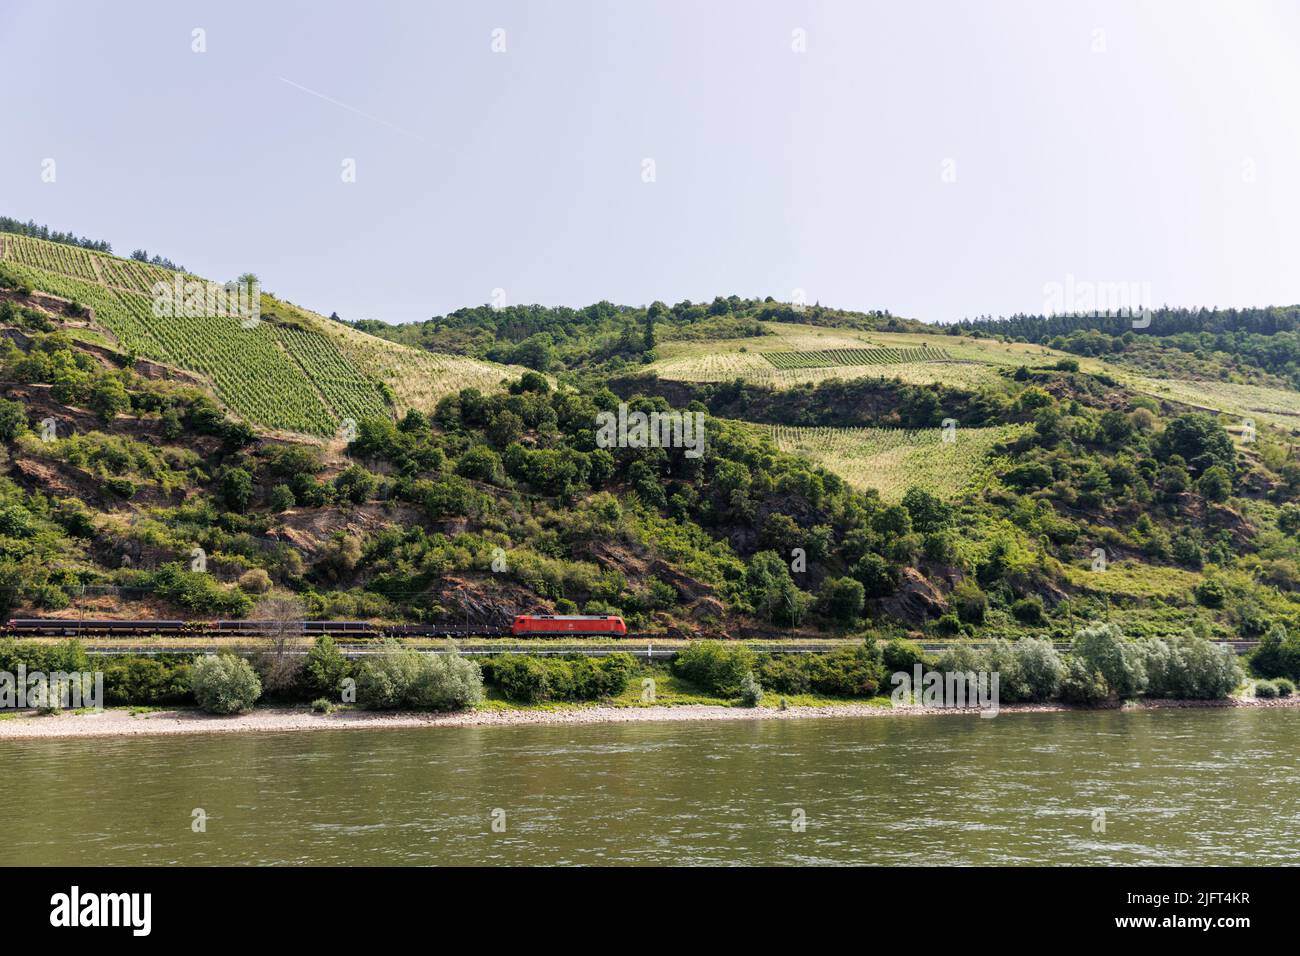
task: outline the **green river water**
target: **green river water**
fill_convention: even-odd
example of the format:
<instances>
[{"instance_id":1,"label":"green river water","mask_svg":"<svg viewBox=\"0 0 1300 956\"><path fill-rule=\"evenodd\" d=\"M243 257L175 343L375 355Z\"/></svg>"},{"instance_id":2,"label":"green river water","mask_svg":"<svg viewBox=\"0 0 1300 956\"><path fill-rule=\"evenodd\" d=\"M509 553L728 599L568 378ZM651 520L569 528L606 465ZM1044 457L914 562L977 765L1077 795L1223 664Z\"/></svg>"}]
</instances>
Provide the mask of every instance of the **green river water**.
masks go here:
<instances>
[{"instance_id":1,"label":"green river water","mask_svg":"<svg viewBox=\"0 0 1300 956\"><path fill-rule=\"evenodd\" d=\"M432 728L0 742L8 788L0 807L0 865L213 864L1189 864L1300 863L1300 709L1209 709L927 717ZM206 813L206 832L193 832L192 813Z\"/></svg>"}]
</instances>

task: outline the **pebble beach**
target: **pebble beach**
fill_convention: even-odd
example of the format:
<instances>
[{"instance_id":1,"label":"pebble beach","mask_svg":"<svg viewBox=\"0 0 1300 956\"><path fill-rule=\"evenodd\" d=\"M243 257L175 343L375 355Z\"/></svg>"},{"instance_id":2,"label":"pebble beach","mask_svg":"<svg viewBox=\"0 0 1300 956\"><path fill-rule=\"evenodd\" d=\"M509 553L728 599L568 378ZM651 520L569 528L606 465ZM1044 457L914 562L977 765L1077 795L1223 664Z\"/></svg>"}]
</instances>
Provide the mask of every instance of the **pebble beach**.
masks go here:
<instances>
[{"instance_id":1,"label":"pebble beach","mask_svg":"<svg viewBox=\"0 0 1300 956\"><path fill-rule=\"evenodd\" d=\"M979 709L912 706L894 707L863 703L847 703L813 707L751 708L711 705L645 706L631 707L597 706L542 709L486 709L449 713L343 710L330 714L313 713L309 708L258 708L248 713L231 716L212 716L192 707L133 714L127 709L42 715L23 711L0 721L0 741L45 738L312 731L317 730L524 725L564 725L672 721L779 720L833 718L861 718L880 719L913 716L979 716ZM1125 709L1258 707L1300 707L1300 697L1275 699L1231 698L1219 701L1146 700L1124 705ZM1002 704L997 716L1039 712L1061 712L1075 709L1064 704Z\"/></svg>"}]
</instances>

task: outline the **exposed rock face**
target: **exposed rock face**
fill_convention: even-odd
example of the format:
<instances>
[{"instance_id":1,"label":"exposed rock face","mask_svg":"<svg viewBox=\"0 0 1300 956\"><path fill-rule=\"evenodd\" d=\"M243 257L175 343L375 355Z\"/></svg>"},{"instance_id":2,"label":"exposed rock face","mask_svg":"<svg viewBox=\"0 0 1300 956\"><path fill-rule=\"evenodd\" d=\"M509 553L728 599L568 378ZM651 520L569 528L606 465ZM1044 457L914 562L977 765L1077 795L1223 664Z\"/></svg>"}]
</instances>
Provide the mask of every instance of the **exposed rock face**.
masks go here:
<instances>
[{"instance_id":1,"label":"exposed rock face","mask_svg":"<svg viewBox=\"0 0 1300 956\"><path fill-rule=\"evenodd\" d=\"M458 574L439 579L432 586L427 596L446 610L446 622L508 627L517 613L554 613L554 606L539 602L535 594L514 582L501 580L501 575L488 574Z\"/></svg>"},{"instance_id":2,"label":"exposed rock face","mask_svg":"<svg viewBox=\"0 0 1300 956\"><path fill-rule=\"evenodd\" d=\"M421 512L412 505L397 502L389 511L379 505L369 504L345 510L304 508L290 510L280 516L280 524L271 532L271 536L291 544L311 560L334 534L340 532L352 535L362 536L379 531L390 525L408 525L416 521Z\"/></svg>"},{"instance_id":3,"label":"exposed rock face","mask_svg":"<svg viewBox=\"0 0 1300 956\"><path fill-rule=\"evenodd\" d=\"M704 621L710 619L720 621L725 618L727 611L722 602L712 597L704 597L689 606L689 616L694 621Z\"/></svg>"},{"instance_id":4,"label":"exposed rock face","mask_svg":"<svg viewBox=\"0 0 1300 956\"><path fill-rule=\"evenodd\" d=\"M1206 524L1210 527L1226 530L1231 536L1233 547L1237 549L1245 549L1254 541L1255 531L1245 516L1229 505L1206 502L1205 507Z\"/></svg>"},{"instance_id":5,"label":"exposed rock face","mask_svg":"<svg viewBox=\"0 0 1300 956\"><path fill-rule=\"evenodd\" d=\"M26 406L28 420L39 430L39 423L48 418L55 419L55 437L66 437L73 433L107 429L106 425L92 412L66 405L53 398L52 386L45 384L17 384L6 387L5 398L20 401Z\"/></svg>"},{"instance_id":6,"label":"exposed rock face","mask_svg":"<svg viewBox=\"0 0 1300 956\"><path fill-rule=\"evenodd\" d=\"M14 476L30 490L59 497L73 497L94 502L99 501L92 485L68 481L59 469L59 464L31 459L20 459L13 462Z\"/></svg>"},{"instance_id":7,"label":"exposed rock face","mask_svg":"<svg viewBox=\"0 0 1300 956\"><path fill-rule=\"evenodd\" d=\"M930 619L939 617L948 612L949 606L943 595L922 575L915 568L903 568L898 588L894 595L881 601L881 608L888 614L910 624L921 624Z\"/></svg>"}]
</instances>

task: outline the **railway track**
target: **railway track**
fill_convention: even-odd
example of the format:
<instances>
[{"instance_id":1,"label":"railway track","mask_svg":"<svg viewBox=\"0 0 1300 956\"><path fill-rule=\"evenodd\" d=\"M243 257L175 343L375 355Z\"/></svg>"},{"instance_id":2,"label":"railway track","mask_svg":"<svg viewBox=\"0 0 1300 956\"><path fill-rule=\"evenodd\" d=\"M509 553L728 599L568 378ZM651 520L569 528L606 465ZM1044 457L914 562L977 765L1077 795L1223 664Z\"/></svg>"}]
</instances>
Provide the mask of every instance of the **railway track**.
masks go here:
<instances>
[{"instance_id":1,"label":"railway track","mask_svg":"<svg viewBox=\"0 0 1300 956\"><path fill-rule=\"evenodd\" d=\"M17 618L8 621L1 630L4 636L21 637L64 637L97 638L112 636L194 638L241 638L291 635L309 637L324 635L361 638L408 637L444 638L449 637L491 637L507 635L511 632L507 626L475 624L376 624L365 621L274 621L232 620L200 621L139 619Z\"/></svg>"},{"instance_id":2,"label":"railway track","mask_svg":"<svg viewBox=\"0 0 1300 956\"><path fill-rule=\"evenodd\" d=\"M454 640L459 653L475 656L515 652L542 655L585 654L598 657L620 652L650 659L667 659L688 643L687 639L670 637L666 632L634 632L616 637L593 634L584 642L546 634L524 635L512 641L509 627L473 624L376 624L358 621L232 621L41 619L10 619L1 631L0 636L55 640L73 637L86 641L91 654L208 654L227 649L256 650L270 640L285 640L285 654L306 654L315 638L325 634L338 638L340 649L349 657L363 657L384 652L379 641L394 637L426 653L449 653L450 646L417 643L421 641ZM757 652L798 653L825 653L857 643L856 639L739 638ZM919 641L924 651L937 654L956 646L983 648L992 645L991 641ZM1258 641L1236 640L1224 642L1242 656L1258 646ZM1069 642L1057 641L1057 649L1068 649Z\"/></svg>"},{"instance_id":3,"label":"railway track","mask_svg":"<svg viewBox=\"0 0 1300 956\"><path fill-rule=\"evenodd\" d=\"M616 644L533 642L529 643L460 643L455 646L408 644L410 648L424 653L437 654L457 653L467 656L483 656L512 653L546 656L577 654L598 657L621 653L648 660L668 660L690 642L683 640L648 641L641 643L630 641ZM91 655L157 656L171 654L211 654L233 649L255 651L262 645L224 641L220 643L198 642L179 644L147 643L89 643L85 649ZM827 653L857 644L852 638L819 642L764 642L740 641L759 653ZM376 642L364 643L339 643L338 650L348 658L359 659L384 653L386 649ZM987 646L987 642L936 642L921 645L929 653L941 653L955 646L976 647ZM1225 641L1239 656L1249 653L1259 643L1251 641ZM303 656L311 649L308 643L284 648L283 653L293 656ZM1069 645L1059 641L1056 647L1064 652Z\"/></svg>"}]
</instances>

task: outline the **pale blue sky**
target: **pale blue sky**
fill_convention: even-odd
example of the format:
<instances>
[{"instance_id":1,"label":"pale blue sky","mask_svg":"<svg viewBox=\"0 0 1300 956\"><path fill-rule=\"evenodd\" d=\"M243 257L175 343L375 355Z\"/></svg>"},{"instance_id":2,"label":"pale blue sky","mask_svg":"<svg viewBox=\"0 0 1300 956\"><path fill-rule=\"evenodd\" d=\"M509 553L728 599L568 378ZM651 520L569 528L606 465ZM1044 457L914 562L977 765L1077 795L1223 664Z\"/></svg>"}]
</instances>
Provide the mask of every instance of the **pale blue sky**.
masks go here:
<instances>
[{"instance_id":1,"label":"pale blue sky","mask_svg":"<svg viewBox=\"0 0 1300 956\"><path fill-rule=\"evenodd\" d=\"M0 2L0 10L4 145L0 152L0 212L109 240L121 255L142 244L214 279L254 270L269 290L326 313L403 322L486 301L501 287L508 302L583 305L603 298L633 304L735 293L789 299L797 287L812 301L939 320L1044 309L1044 284L1076 280L1148 284L1155 304L1253 305L1300 302L1300 2L765 2L522 3ZM206 29L207 53L191 52L193 28ZM356 183L341 182L343 159L356 160ZM492 53L492 30L505 29L505 53ZM40 181L44 159L55 159L56 182ZM643 159L654 159L656 182L642 182ZM793 30L805 30L806 53L792 51ZM956 182L944 182L945 160L955 161Z\"/></svg>"}]
</instances>

